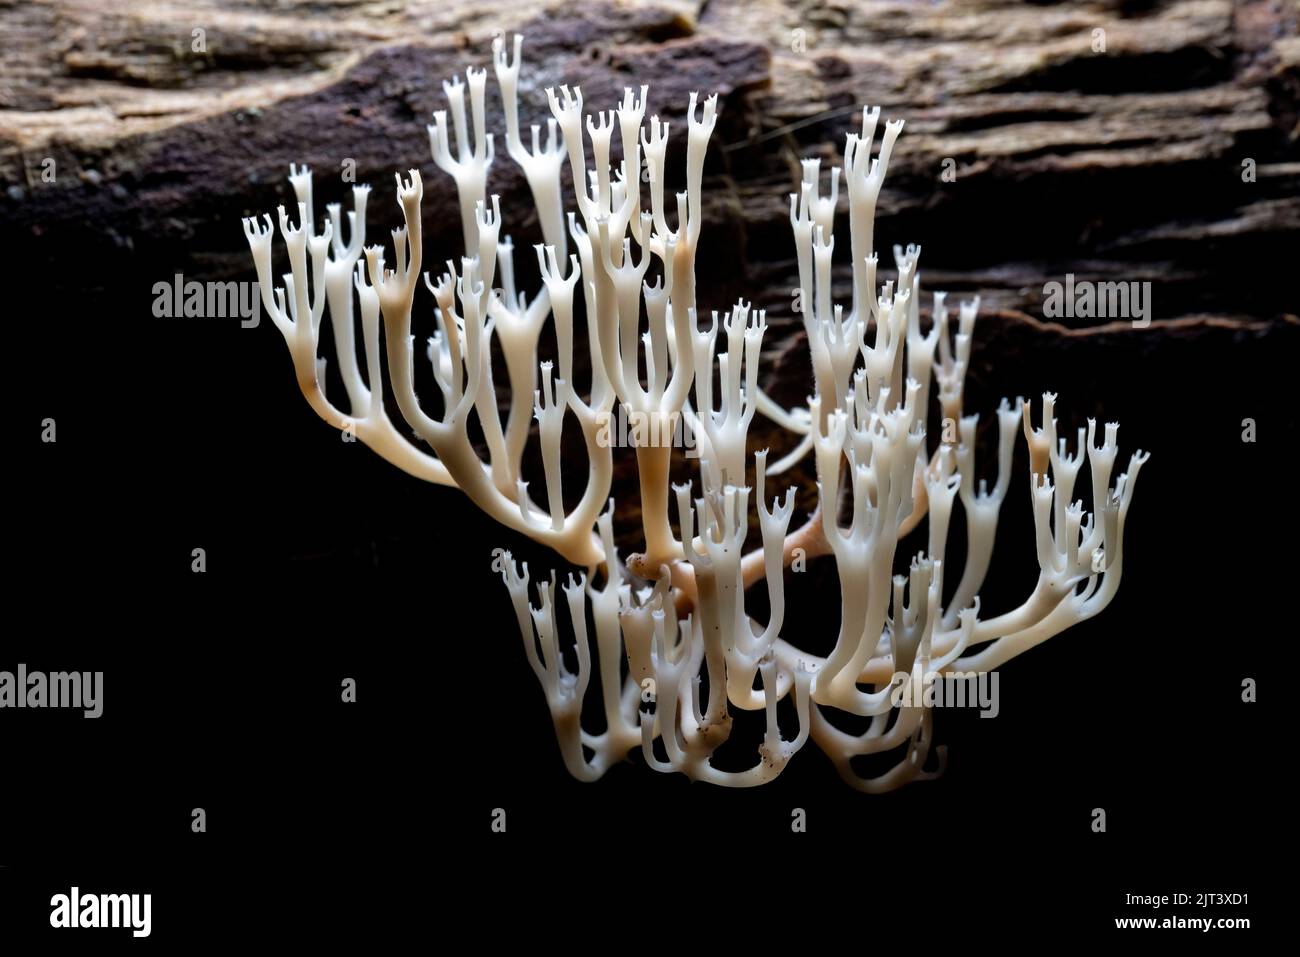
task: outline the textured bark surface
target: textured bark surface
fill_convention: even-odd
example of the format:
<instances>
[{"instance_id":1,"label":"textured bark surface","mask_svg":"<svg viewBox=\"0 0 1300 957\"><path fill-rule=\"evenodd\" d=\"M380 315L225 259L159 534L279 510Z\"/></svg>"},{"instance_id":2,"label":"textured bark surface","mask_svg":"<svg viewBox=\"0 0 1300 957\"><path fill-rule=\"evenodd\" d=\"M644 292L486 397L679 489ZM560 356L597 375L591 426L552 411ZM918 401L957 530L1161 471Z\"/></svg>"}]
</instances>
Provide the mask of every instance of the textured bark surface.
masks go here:
<instances>
[{"instance_id":1,"label":"textured bark surface","mask_svg":"<svg viewBox=\"0 0 1300 957\"><path fill-rule=\"evenodd\" d=\"M604 109L630 81L651 84L651 110L679 119L689 90L719 91L726 107L714 142L709 220L715 231L745 229L746 287L769 287L771 305L788 298L787 199L798 157L817 155L834 165L865 101L907 121L881 204L881 239L925 243L928 283L980 288L991 306L1032 312L1046 264L1074 266L1076 274L1162 280L1162 319L1206 312L1267 318L1295 311L1288 284L1257 276L1250 302L1221 277L1235 263L1250 263L1300 226L1296 126L1300 55L1295 3L1212 1L1043 5L1017 3L783 2L623 5L544 13L502 1L419 3L272 0L106 5L95 0L0 3L0 167L10 228L111 246L189 243L219 271L241 272L242 238L222 221L284 196L283 174L290 162L310 162L327 177L347 156L357 160L358 177L386 187L394 169L418 164L428 180L431 250L457 245L440 226L450 205L450 184L428 161L424 122L441 100L441 80L487 58L492 29L526 31L525 122L545 117L544 86L579 82L590 109ZM493 188L511 197L521 184L504 156L493 169ZM1257 182L1241 182L1241 161L1256 162ZM44 159L56 162L56 183L41 182ZM205 31L206 53L191 53L194 30ZM1106 52L1094 52L1096 29L1105 30ZM946 158L957 179L941 181Z\"/></svg>"},{"instance_id":2,"label":"textured bark surface","mask_svg":"<svg viewBox=\"0 0 1300 957\"><path fill-rule=\"evenodd\" d=\"M881 198L876 234L884 269L892 243L919 242L924 287L984 297L966 406L988 414L1000 394L1049 387L1084 397L1082 412L1105 413L1090 391L1100 377L1117 408L1150 398L1143 378L1154 362L1173 363L1190 382L1212 378L1227 347L1241 366L1297 345L1295 258L1300 222L1297 116L1300 111L1300 11L1294 2L1209 0L1071 3L763 0L530 7L504 0L416 2L317 0L199 0L194 3L0 0L0 220L36 266L59 268L61 282L111 294L126 279L251 277L239 216L272 209L292 196L284 179L291 161L317 169L317 207L347 194L337 171L352 158L358 182L372 182L370 236L380 242L397 223L392 172L418 166L425 178L426 264L461 254L452 182L430 162L425 122L443 103L441 80L488 61L493 30L525 32L522 122L545 122L545 86L579 83L589 110L610 108L626 84L650 84L650 109L674 124L669 170L681 169L683 115L689 91L718 92L723 105L705 177L706 223L699 264L702 309L722 310L741 296L769 310L767 386L786 403L801 403L809 385L801 327L790 306L795 276L787 197L798 181L800 157L822 156L824 170L840 164L845 134L859 127L862 102L907 120ZM1153 324L1145 329L1094 320L1044 321L1043 286L1068 274L1084 279L1153 282ZM491 175L526 278L536 229L520 174L501 149ZM847 230L842 228L836 275L848 297ZM206 53L192 53L194 30L204 30ZM41 179L47 158L55 161L55 182ZM489 78L489 116L498 102Z\"/></svg>"}]
</instances>

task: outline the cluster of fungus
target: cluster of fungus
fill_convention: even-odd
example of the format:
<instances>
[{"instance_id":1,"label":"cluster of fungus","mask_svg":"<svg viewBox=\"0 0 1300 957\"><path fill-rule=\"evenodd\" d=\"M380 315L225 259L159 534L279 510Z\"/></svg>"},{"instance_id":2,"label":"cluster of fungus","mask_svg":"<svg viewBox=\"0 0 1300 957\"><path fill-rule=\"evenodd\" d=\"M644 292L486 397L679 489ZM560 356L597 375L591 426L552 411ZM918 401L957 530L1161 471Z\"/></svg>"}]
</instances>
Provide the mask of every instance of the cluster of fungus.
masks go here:
<instances>
[{"instance_id":1,"label":"cluster of fungus","mask_svg":"<svg viewBox=\"0 0 1300 957\"><path fill-rule=\"evenodd\" d=\"M770 782L810 739L829 756L846 782L865 792L883 791L942 772L945 749L933 746L932 715L905 687L928 676L985 672L1107 607L1119 585L1125 520L1143 453L1115 478L1116 424L1079 430L1073 455L1055 431L1054 395L1044 394L1040 428L1021 398L998 407L997 480L975 482L975 415L965 416L962 397L979 299L951 309L938 291L923 334L917 246L894 247L895 278L878 282L873 233L877 201L902 121L887 122L873 157L880 109L863 109L861 132L848 134L844 155L853 301L833 302L831 273L841 169L833 169L824 195L819 161L807 160L789 208L799 273L799 313L811 355L812 393L805 408L783 409L758 386L766 313L741 302L705 325L699 319L696 267L704 160L717 115L717 98L689 98L685 184L670 211L664 188L669 126L654 116L645 124L647 87L627 91L615 110L587 115L580 89L546 90L552 118L525 143L519 127L520 36L511 56L498 36L493 59L505 120L507 153L526 175L543 241L535 247L542 285L531 298L516 288L512 242L503 236L499 197L486 192L495 147L485 123L486 70L443 84L449 107L428 127L434 163L455 179L465 252L424 284L432 294L435 330L422 353L441 394L432 413L415 396L412 315L423 264L420 173L398 176L397 198L406 224L392 233L395 265L388 269L381 246L365 246L366 186L356 186L346 242L338 204L317 233L310 172L291 168L298 222L278 210L291 271L273 285L271 219L244 221L266 310L289 345L301 391L319 415L413 476L460 489L478 508L583 570L562 585L567 614L557 614L556 575L538 585L531 605L529 572L505 553L500 565L530 664L542 687L565 765L577 779L594 780L639 748L647 765L726 787ZM979 593L990 564L1000 507L1010 487L1014 444L1024 431L1039 578L1022 606L981 619ZM784 575L795 555L833 559L839 576L840 626L829 656L811 655L788 641ZM615 452L636 456L644 548L622 561L614 547L612 485ZM712 756L731 734L734 711L765 711L767 729L749 770L721 770ZM819 504L792 531L794 489L766 504L768 481L811 452L815 460ZM769 465L766 450L755 453L749 478L747 435L756 411L798 436L793 452ZM346 414L326 398L319 340L326 310L348 402ZM694 440L699 484L671 485L670 472L683 423ZM615 411L649 424L629 454L608 440ZM576 424L585 440L586 476L561 462L562 431ZM539 446L546 494L537 500L522 477L522 459L531 442ZM599 681L605 730L584 731L581 714L593 676ZM949 527L958 501L966 526L964 559L948 560ZM851 764L854 756L897 754L885 772L863 777ZM746 610L747 589L766 584L768 619L758 623ZM1085 456L1090 468L1093 511L1071 498ZM427 450L398 429L382 401L386 373L403 422ZM870 718L866 731L850 735L831 721L837 711ZM790 695L798 733L782 736L776 708ZM953 435L948 442L926 431L932 399ZM752 494L762 545L745 552ZM575 349L588 349L589 382L576 382ZM569 163L575 209L565 212L561 172ZM584 481L575 506L565 509L565 482ZM542 334L553 337L555 361L538 361ZM925 539L913 557L899 544L912 532ZM623 159L611 171L611 144L617 130Z\"/></svg>"}]
</instances>

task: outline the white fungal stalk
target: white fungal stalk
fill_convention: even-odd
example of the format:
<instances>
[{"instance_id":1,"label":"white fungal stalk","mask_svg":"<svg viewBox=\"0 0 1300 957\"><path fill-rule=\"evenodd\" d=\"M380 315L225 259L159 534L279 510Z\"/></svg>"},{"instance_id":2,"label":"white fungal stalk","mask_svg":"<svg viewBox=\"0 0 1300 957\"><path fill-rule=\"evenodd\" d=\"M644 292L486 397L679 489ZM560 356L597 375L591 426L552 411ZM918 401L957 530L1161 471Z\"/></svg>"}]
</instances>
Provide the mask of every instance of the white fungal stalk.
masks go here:
<instances>
[{"instance_id":1,"label":"white fungal stalk","mask_svg":"<svg viewBox=\"0 0 1300 957\"><path fill-rule=\"evenodd\" d=\"M443 84L450 112L437 111L429 131L434 162L455 179L465 252L434 279L424 272L437 330L423 350L441 395L434 414L415 397L411 321L422 263L421 174L397 179L404 226L393 231L394 269L365 240L366 187L355 187L346 247L338 205L317 235L308 170L290 169L298 222L278 210L291 272L273 285L270 217L244 220L265 307L289 346L300 388L318 414L412 475L459 489L500 523L548 546L582 571L562 585L567 614L557 613L554 572L529 604L529 572L504 552L498 560L531 666L542 686L566 767L578 778L592 781L636 749L650 767L725 786L750 786L772 780L809 739L829 755L846 781L863 792L883 791L942 772L945 749L933 747L932 712L905 691L930 675L986 671L1098 612L1115 596L1123 564L1123 530L1143 452L1113 480L1117 424L1079 431L1072 455L1056 434L1055 395L1045 394L1038 429L1025 400L1001 401L996 483L976 482L976 415L964 416L963 391L979 299L960 304L954 330L944 293L935 293L930 328L921 333L919 247L893 248L897 280L878 283L873 231L878 198L902 121L886 122L879 153L872 157L880 110L864 108L861 134L849 134L843 156L853 285L851 304L835 303L831 280L841 169L832 169L823 195L819 160L808 160L790 202L803 322L814 374L808 408L782 409L758 387L766 314L742 301L702 329L697 304L695 257L701 237L704 157L718 114L717 96L688 103L685 185L670 216L664 191L668 124L646 114L647 88L626 91L616 110L589 115L579 89L546 90L552 118L524 144L518 118L521 36L509 57L501 37L494 41L494 67L505 113L506 153L525 172L543 237L535 249L542 285L531 299L515 288L513 245L502 233L500 199L486 191L495 147L485 128L486 70ZM1020 608L982 620L979 602L1020 431L1028 442L1038 581ZM834 649L823 659L789 641L784 574L793 561L833 559L840 579L840 625ZM615 405L649 427L635 437L644 550L621 561L614 547L610 418ZM734 712L762 710L767 727L750 770L721 771L711 758L731 733ZM794 488L767 505L767 481L812 451L820 505L793 531ZM747 484L747 435L756 410L801 438L793 453L769 467L766 449L754 455L753 484ZM344 414L325 397L318 336L328 310L349 408ZM674 438L684 424L697 441L699 482L669 488ZM580 498L566 510L582 471L561 460L561 435L576 423L586 443L587 468ZM607 729L598 736L583 730L580 714L593 677L599 683ZM965 518L967 546L958 577L945 550L957 501ZM386 373L404 421L433 453L417 449L394 425L381 401ZM540 445L545 490L534 499L520 465L530 442ZM853 756L896 751L893 768L870 779L856 773ZM747 611L746 590L765 580L770 616L759 623ZM1071 499L1085 455L1090 467L1094 511ZM866 732L850 735L831 722L837 711L871 718ZM798 731L788 738L777 725L778 703L790 695ZM926 432L932 389L945 428L940 442ZM568 162L577 209L564 212L560 173ZM590 382L575 382L575 347L589 350ZM745 553L752 495L762 545ZM554 337L555 361L538 362L543 332ZM900 550L900 542L926 520L926 540ZM361 344L353 332L353 287L360 303ZM494 382L493 349L504 359L506 382ZM611 170L611 147L617 134L623 160ZM564 661L572 641L577 673Z\"/></svg>"}]
</instances>

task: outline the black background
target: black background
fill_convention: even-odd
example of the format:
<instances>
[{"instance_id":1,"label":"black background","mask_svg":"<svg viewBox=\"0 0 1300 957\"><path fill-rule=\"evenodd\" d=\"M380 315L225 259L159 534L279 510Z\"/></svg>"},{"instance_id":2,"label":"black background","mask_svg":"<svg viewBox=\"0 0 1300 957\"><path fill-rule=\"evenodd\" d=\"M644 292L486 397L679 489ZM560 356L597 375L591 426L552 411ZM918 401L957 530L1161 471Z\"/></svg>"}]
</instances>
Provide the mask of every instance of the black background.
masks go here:
<instances>
[{"instance_id":1,"label":"black background","mask_svg":"<svg viewBox=\"0 0 1300 957\"><path fill-rule=\"evenodd\" d=\"M771 786L726 791L647 771L638 755L588 786L568 778L490 553L499 544L547 568L545 552L489 522L460 493L411 479L318 421L297 392L285 346L269 321L246 331L235 321L154 318L152 285L176 271L164 258L91 282L70 262L57 275L24 274L22 252L7 257L10 287L20 290L7 327L13 460L8 470L9 619L0 667L105 672L104 717L31 710L0 715L0 915L7 937L48 931L49 895L68 890L153 893L153 946L277 933L315 938L403 935L460 899L529 908L556 894L567 909L609 889L625 910L664 916L672 885L697 909L734 887L751 922L767 907L795 903L815 914L838 895L897 920L933 920L970 910L991 935L1033 925L1073 935L1112 928L1126 893L1248 891L1252 907L1206 914L1255 916L1270 894L1264 863L1275 850L1291 754L1272 741L1288 690L1279 680L1296 629L1286 609L1294 592L1293 353L1242 338L1239 349L1209 356L1173 341L1136 365L1092 370L1095 392L1059 399L1063 435L1088 414L1121 419L1119 472L1136 446L1151 450L1129 516L1124 584L1108 610L1002 667L1000 717L940 711L935 736L950 749L947 775L879 797L854 793L810 745ZM985 605L1022 600L1034 583L1022 440ZM792 624L823 642L839 615L833 570L823 561L789 584ZM998 395L1038 394L1068 351L1011 364L997 384L974 384L967 408L989 418ZM1114 388L1147 397L1135 408L1107 404ZM1259 681L1260 704L1241 703L1244 677ZM40 420L57 419L58 443L39 442ZM792 808L807 810L808 833L790 833ZM343 678L357 679L358 704L340 702ZM207 809L208 833L190 832L193 807ZM1241 442L1241 420L1257 419L1259 442ZM207 549L207 573L190 572L193 547ZM505 808L508 833L491 833L490 813ZM1107 810L1107 833L1091 832L1092 808ZM376 236L394 213L381 206L371 216ZM515 931L505 923L480 927L486 936Z\"/></svg>"}]
</instances>

